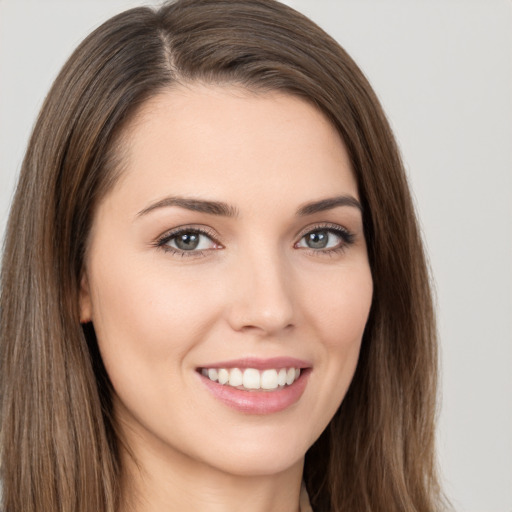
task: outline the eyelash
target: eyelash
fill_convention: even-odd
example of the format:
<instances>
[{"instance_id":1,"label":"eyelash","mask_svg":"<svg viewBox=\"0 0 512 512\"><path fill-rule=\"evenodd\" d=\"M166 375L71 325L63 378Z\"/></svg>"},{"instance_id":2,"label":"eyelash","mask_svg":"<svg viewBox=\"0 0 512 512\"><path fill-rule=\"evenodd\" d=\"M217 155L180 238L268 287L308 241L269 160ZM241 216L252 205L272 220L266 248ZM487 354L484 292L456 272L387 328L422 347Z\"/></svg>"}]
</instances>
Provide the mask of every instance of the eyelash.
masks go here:
<instances>
[{"instance_id":1,"label":"eyelash","mask_svg":"<svg viewBox=\"0 0 512 512\"><path fill-rule=\"evenodd\" d=\"M155 245L165 252L182 257L199 257L206 256L207 251L211 250L211 249L195 251L196 250L188 251L177 249L168 245L172 240L184 234L197 234L205 236L211 240L220 247L222 247L220 243L216 240L214 232L203 227L187 226L174 229L168 232L167 232L157 239Z\"/></svg>"},{"instance_id":2,"label":"eyelash","mask_svg":"<svg viewBox=\"0 0 512 512\"><path fill-rule=\"evenodd\" d=\"M340 245L330 248L324 249L302 248L309 253L316 256L332 256L343 252L355 242L355 235L347 229L337 224L323 223L311 226L299 234L299 241L294 244L294 248L306 236L313 233L323 231L335 235L341 239Z\"/></svg>"},{"instance_id":3,"label":"eyelash","mask_svg":"<svg viewBox=\"0 0 512 512\"><path fill-rule=\"evenodd\" d=\"M182 257L204 257L212 249L187 251L174 248L167 244L182 234L196 234L205 236L221 248L223 247L216 239L214 232L203 227L187 226L174 229L165 233L157 239L154 245L165 252ZM316 256L331 256L344 251L354 243L355 235L345 228L336 224L323 223L309 227L299 235L299 241L294 244L294 248L300 249L297 246L304 237L315 232L324 231L339 237L342 241L338 246L331 248L323 249L301 248Z\"/></svg>"}]
</instances>

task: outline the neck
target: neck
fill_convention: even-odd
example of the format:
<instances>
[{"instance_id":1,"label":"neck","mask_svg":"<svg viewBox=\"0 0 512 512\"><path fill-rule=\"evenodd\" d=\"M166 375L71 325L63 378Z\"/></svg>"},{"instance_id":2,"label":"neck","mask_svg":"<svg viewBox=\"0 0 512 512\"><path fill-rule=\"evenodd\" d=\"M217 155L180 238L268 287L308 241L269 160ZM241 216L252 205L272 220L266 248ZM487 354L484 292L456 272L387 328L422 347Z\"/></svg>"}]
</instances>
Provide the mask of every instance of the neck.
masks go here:
<instances>
[{"instance_id":1,"label":"neck","mask_svg":"<svg viewBox=\"0 0 512 512\"><path fill-rule=\"evenodd\" d=\"M170 453L145 451L130 455L124 451L122 458L123 471L121 505L120 512L171 512L187 510L189 512L233 512L243 510L247 512L298 512L303 466L303 459L284 471L262 475L247 475L233 474L191 459L184 454L174 451Z\"/></svg>"}]
</instances>

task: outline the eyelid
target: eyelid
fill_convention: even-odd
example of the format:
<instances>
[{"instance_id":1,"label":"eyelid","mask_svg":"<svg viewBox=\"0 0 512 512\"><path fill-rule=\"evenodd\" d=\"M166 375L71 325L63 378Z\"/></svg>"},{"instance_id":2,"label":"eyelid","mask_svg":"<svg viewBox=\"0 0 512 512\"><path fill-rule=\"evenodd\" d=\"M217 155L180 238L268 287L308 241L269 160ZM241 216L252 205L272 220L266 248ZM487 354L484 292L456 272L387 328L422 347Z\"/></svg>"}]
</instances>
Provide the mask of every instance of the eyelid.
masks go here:
<instances>
[{"instance_id":1,"label":"eyelid","mask_svg":"<svg viewBox=\"0 0 512 512\"><path fill-rule=\"evenodd\" d=\"M319 223L307 226L307 227L300 231L296 238L297 240L294 244L294 248L306 251L316 256L331 255L340 252L345 251L348 247L354 243L355 234L342 225L326 222L328 223ZM334 234L342 240L337 246L329 248L321 248L317 249L308 247L298 246L306 235L318 231L327 231Z\"/></svg>"},{"instance_id":2,"label":"eyelid","mask_svg":"<svg viewBox=\"0 0 512 512\"><path fill-rule=\"evenodd\" d=\"M155 246L165 251L183 256L200 256L209 251L223 248L222 244L218 241L218 237L214 230L204 225L193 225L182 225L168 230L157 237L153 244ZM183 233L188 233L190 232L194 232L209 238L217 247L209 249L186 251L167 245L169 241Z\"/></svg>"},{"instance_id":3,"label":"eyelid","mask_svg":"<svg viewBox=\"0 0 512 512\"><path fill-rule=\"evenodd\" d=\"M295 238L299 241L301 239L306 235L310 233L315 231L324 230L331 231L339 234L350 241L354 238L354 234L350 230L345 227L341 225L328 222L320 222L308 226L299 231Z\"/></svg>"}]
</instances>

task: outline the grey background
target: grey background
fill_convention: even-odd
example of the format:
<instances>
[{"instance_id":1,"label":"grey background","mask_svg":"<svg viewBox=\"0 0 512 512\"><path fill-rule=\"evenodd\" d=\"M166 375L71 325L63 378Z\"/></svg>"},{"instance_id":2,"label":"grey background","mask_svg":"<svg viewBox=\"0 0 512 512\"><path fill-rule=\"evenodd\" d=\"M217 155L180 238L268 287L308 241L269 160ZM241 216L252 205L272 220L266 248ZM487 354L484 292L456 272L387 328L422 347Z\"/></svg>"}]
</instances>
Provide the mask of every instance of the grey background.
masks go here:
<instances>
[{"instance_id":1,"label":"grey background","mask_svg":"<svg viewBox=\"0 0 512 512\"><path fill-rule=\"evenodd\" d=\"M458 512L512 512L512 175L512 1L504 0L288 0L290 4L316 20L346 48L367 75L383 103L399 141L414 192L436 282L442 357L442 396L438 438L440 460L445 487ZM0 0L0 237L3 231L14 184L28 137L42 100L61 65L80 40L109 16L143 2L127 0L43 0Z\"/></svg>"}]
</instances>

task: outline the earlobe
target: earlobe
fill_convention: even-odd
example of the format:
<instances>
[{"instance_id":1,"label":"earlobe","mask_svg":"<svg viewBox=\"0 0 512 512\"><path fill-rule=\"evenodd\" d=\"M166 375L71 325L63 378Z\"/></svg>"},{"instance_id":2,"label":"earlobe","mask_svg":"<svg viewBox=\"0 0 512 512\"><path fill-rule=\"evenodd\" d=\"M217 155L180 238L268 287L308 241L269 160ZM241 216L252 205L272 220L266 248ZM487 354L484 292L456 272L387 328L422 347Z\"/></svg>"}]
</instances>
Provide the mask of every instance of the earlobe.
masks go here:
<instances>
[{"instance_id":1,"label":"earlobe","mask_svg":"<svg viewBox=\"0 0 512 512\"><path fill-rule=\"evenodd\" d=\"M82 275L80 283L79 301L80 315L80 323L85 324L92 321L92 306L90 296L89 284L87 276L85 272Z\"/></svg>"}]
</instances>

